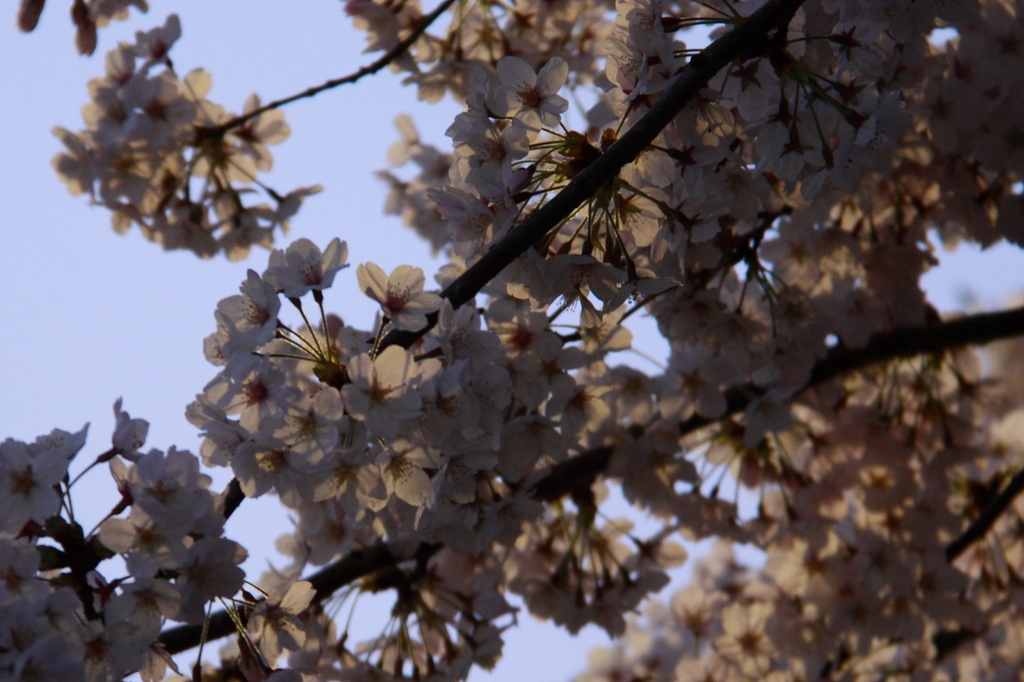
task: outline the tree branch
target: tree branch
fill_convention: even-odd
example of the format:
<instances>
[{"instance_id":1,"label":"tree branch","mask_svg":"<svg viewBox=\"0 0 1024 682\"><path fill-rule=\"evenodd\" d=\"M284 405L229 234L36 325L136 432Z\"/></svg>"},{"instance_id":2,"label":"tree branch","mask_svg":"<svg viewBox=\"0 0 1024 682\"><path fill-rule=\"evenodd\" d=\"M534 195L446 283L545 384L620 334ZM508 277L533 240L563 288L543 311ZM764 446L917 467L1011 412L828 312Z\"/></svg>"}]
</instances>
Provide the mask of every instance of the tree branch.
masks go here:
<instances>
[{"instance_id":1,"label":"tree branch","mask_svg":"<svg viewBox=\"0 0 1024 682\"><path fill-rule=\"evenodd\" d=\"M1018 472L979 517L973 521L961 535L947 546L945 552L947 560L951 562L958 558L970 545L984 537L1002 514L1019 494L1024 490L1024 470Z\"/></svg>"},{"instance_id":2,"label":"tree branch","mask_svg":"<svg viewBox=\"0 0 1024 682\"><path fill-rule=\"evenodd\" d=\"M394 556L383 542L369 548L356 550L346 554L342 559L303 579L310 581L316 591L314 603L320 603L339 589L362 577L394 566L403 559ZM183 625L168 629L161 633L159 640L170 654L177 654L199 645L202 641L204 625ZM206 630L206 640L210 641L233 634L236 626L226 611L220 611L210 616ZM417 551L419 553L434 546L423 543Z\"/></svg>"},{"instance_id":3,"label":"tree branch","mask_svg":"<svg viewBox=\"0 0 1024 682\"><path fill-rule=\"evenodd\" d=\"M405 54L417 40L421 37L437 18L453 5L458 0L443 0L438 7L430 13L421 17L412 31L392 48L375 61L346 76L330 80L318 86L311 87L302 92L264 105L250 112L235 117L217 126L200 128L200 135L204 137L217 137L265 113L301 99L314 96L324 91L346 84L354 83L366 76L378 72Z\"/></svg>"},{"instance_id":4,"label":"tree branch","mask_svg":"<svg viewBox=\"0 0 1024 682\"><path fill-rule=\"evenodd\" d=\"M969 345L979 345L1024 334L1024 306L1010 310L970 315L951 320L895 330L875 335L864 348L856 350L835 350L815 365L809 385L815 385L834 377L888 359L937 352Z\"/></svg>"},{"instance_id":5,"label":"tree branch","mask_svg":"<svg viewBox=\"0 0 1024 682\"><path fill-rule=\"evenodd\" d=\"M783 30L804 0L771 0L728 33L715 41L690 60L689 64L675 76L662 96L634 126L591 163L551 200L490 247L482 257L439 294L457 308L473 298L481 289L536 242L567 219L602 186L615 178L623 167L634 160L713 77L733 60L751 53L751 46L762 46L768 33L774 29ZM390 331L379 345L378 352L391 345L397 344L407 348L433 328L437 320L437 313L428 317L428 325L417 331Z\"/></svg>"}]
</instances>

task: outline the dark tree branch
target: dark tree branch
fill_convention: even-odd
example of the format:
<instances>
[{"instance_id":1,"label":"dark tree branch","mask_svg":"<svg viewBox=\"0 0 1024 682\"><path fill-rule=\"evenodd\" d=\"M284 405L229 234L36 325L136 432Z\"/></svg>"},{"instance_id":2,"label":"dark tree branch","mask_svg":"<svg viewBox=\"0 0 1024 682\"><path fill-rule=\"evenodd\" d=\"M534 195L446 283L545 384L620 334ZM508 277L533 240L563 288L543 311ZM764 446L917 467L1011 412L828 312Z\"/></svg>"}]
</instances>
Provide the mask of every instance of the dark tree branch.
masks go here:
<instances>
[{"instance_id":1,"label":"dark tree branch","mask_svg":"<svg viewBox=\"0 0 1024 682\"><path fill-rule=\"evenodd\" d=\"M970 545L984 537L1002 514L1024 489L1024 469L1012 477L1007 485L977 519L975 519L961 535L947 546L945 552L947 559L951 562L958 558Z\"/></svg>"},{"instance_id":2,"label":"dark tree branch","mask_svg":"<svg viewBox=\"0 0 1024 682\"><path fill-rule=\"evenodd\" d=\"M392 48L375 61L346 76L330 80L318 86L313 86L295 95L271 102L245 114L240 115L218 125L200 129L200 136L205 138L221 136L233 128L237 127L265 113L304 98L312 97L324 91L346 84L354 83L366 76L374 74L386 67L405 54L412 46L441 15L458 0L443 0L438 7L430 13L421 17L412 31Z\"/></svg>"},{"instance_id":3,"label":"dark tree branch","mask_svg":"<svg viewBox=\"0 0 1024 682\"><path fill-rule=\"evenodd\" d=\"M240 505L245 497L242 491L240 483L237 478L232 478L222 494L224 495L224 508L223 512L225 519L229 518Z\"/></svg>"},{"instance_id":4,"label":"dark tree branch","mask_svg":"<svg viewBox=\"0 0 1024 682\"><path fill-rule=\"evenodd\" d=\"M751 54L751 48L763 45L768 34L775 29L783 31L804 0L771 0L731 31L714 42L691 59L688 65L674 77L663 95L633 127L590 164L550 201L513 229L503 238L492 245L482 257L440 293L456 308L472 299L488 283L536 242L561 224L604 185L614 179L623 167L634 160L717 73L735 59ZM437 320L437 313L429 317L427 326L417 331L393 331L387 334L378 348L378 352L391 345L397 344L407 348L433 328Z\"/></svg>"},{"instance_id":5,"label":"dark tree branch","mask_svg":"<svg viewBox=\"0 0 1024 682\"><path fill-rule=\"evenodd\" d=\"M314 603L320 603L339 589L360 578L394 566L402 560L393 555L383 542L372 547L350 552L337 562L331 564L305 579L311 582L317 593L314 599ZM159 640L170 654L177 654L199 645L203 634L203 625L182 625L161 632ZM226 611L220 611L210 616L206 636L209 641L233 634L236 626ZM417 552L422 552L434 546L423 544Z\"/></svg>"},{"instance_id":6,"label":"dark tree branch","mask_svg":"<svg viewBox=\"0 0 1024 682\"><path fill-rule=\"evenodd\" d=\"M971 345L982 345L994 341L1013 337L1024 333L1024 306L1010 310L970 315L948 321L895 330L875 335L864 348L856 350L835 350L815 365L809 385L815 385L834 377L888 359L940 352L951 349Z\"/></svg>"}]
</instances>

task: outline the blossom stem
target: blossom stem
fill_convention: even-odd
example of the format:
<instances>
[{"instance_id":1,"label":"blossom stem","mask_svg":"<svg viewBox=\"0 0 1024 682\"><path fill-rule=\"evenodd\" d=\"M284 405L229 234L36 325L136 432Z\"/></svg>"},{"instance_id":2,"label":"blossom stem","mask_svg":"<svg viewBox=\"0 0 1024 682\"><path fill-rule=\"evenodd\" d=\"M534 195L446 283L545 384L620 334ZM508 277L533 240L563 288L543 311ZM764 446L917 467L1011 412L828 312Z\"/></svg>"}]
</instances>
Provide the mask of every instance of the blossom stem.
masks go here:
<instances>
[{"instance_id":1,"label":"blossom stem","mask_svg":"<svg viewBox=\"0 0 1024 682\"><path fill-rule=\"evenodd\" d=\"M302 318L307 327L310 331L310 335L312 339L312 345L315 349L314 357L318 358L325 358L329 361L329 357L320 346L319 340L316 333L315 328L310 322L305 313L301 305L301 301L298 299L289 299L299 311Z\"/></svg>"},{"instance_id":2,"label":"blossom stem","mask_svg":"<svg viewBox=\"0 0 1024 682\"><path fill-rule=\"evenodd\" d=\"M321 327L324 337L324 341L326 353L326 361L329 363L336 361L333 346L331 342L330 333L326 313L322 304L322 295L317 297L317 301L321 316ZM311 333L315 336L315 330L311 329Z\"/></svg>"},{"instance_id":3,"label":"blossom stem","mask_svg":"<svg viewBox=\"0 0 1024 682\"><path fill-rule=\"evenodd\" d=\"M278 338L294 346L314 358L316 357L316 348L309 343L301 334L293 330L279 321L277 325Z\"/></svg>"}]
</instances>

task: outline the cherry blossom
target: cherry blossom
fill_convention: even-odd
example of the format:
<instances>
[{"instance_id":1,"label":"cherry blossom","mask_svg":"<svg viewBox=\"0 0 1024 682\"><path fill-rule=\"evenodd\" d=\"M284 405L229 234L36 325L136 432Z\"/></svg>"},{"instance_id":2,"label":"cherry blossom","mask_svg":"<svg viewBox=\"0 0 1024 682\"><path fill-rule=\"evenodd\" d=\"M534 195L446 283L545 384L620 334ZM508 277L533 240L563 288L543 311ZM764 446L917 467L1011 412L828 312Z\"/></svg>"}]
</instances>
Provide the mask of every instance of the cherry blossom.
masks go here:
<instances>
[{"instance_id":1,"label":"cherry blossom","mask_svg":"<svg viewBox=\"0 0 1024 682\"><path fill-rule=\"evenodd\" d=\"M359 266L357 270L359 286L367 296L380 303L383 311L395 329L410 330L419 330L427 325L427 315L437 311L441 305L441 299L435 294L423 291L425 280L422 269L406 266L400 266L388 276L372 262Z\"/></svg>"},{"instance_id":2,"label":"cherry blossom","mask_svg":"<svg viewBox=\"0 0 1024 682\"><path fill-rule=\"evenodd\" d=\"M178 16L170 14L164 27L136 35L136 44L124 43L107 54L105 76L89 82L91 101L82 111L86 129L76 133L60 127L53 130L67 150L56 155L52 164L73 193L86 193L113 211L112 227L121 234L135 224L145 236L169 249L187 248L206 258L221 250L233 258L243 257L254 243L270 248L273 230L287 231L292 216L305 197L320 190L316 187L302 188L281 194L260 183L258 175L271 169L272 159L266 146L282 142L290 132L279 111L260 111L258 96L249 97L236 125L223 126L233 120L224 108L206 99L212 84L211 75L199 68L180 76L168 55L182 30ZM76 22L95 47L96 20L103 22L124 10L110 0L84 2L76 0ZM274 203L253 204L244 200L255 185ZM201 191L192 178L204 178ZM146 6L139 0L130 4Z\"/></svg>"},{"instance_id":3,"label":"cherry blossom","mask_svg":"<svg viewBox=\"0 0 1024 682\"><path fill-rule=\"evenodd\" d=\"M71 460L84 444L88 428L87 424L83 430L75 434L57 431L30 444L8 439L0 444L0 516L3 520L3 531L16 535L27 521L41 523L58 510L61 500L56 486L66 475Z\"/></svg>"},{"instance_id":4,"label":"cherry blossom","mask_svg":"<svg viewBox=\"0 0 1024 682\"><path fill-rule=\"evenodd\" d=\"M496 116L514 118L530 128L557 128L561 114L568 108L568 102L556 94L564 84L568 73L568 64L559 57L548 62L536 73L525 61L515 56L506 56L496 66L501 85L488 91L488 106Z\"/></svg>"},{"instance_id":5,"label":"cherry blossom","mask_svg":"<svg viewBox=\"0 0 1024 682\"><path fill-rule=\"evenodd\" d=\"M300 649L305 640L305 633L300 617L313 598L315 591L307 581L288 583L288 590L282 594L280 587L269 592L264 600L258 603L249 616L248 631L266 662L273 663L280 657L283 649L294 650Z\"/></svg>"},{"instance_id":6,"label":"cherry blossom","mask_svg":"<svg viewBox=\"0 0 1024 682\"><path fill-rule=\"evenodd\" d=\"M256 272L249 269L246 282L241 286L242 295L226 298L220 302L216 314L219 328L223 330L225 337L221 344L221 352L226 353L243 352L253 350L267 343L273 338L276 331L280 301L277 295L277 287L258 276Z\"/></svg>"},{"instance_id":7,"label":"cherry blossom","mask_svg":"<svg viewBox=\"0 0 1024 682\"><path fill-rule=\"evenodd\" d=\"M115 231L135 226L164 247L241 258L253 244L271 249L266 270L249 269L238 293L221 299L202 352L216 369L185 414L202 439L198 457L179 447L143 451L149 425L116 405L112 447L92 460L106 464L117 493L96 529L86 530L75 517L74 493L99 467L68 476L87 429L0 443L0 677L181 679L167 656L228 635L238 642L204 673L260 679L464 679L496 664L515 615L507 594L519 595L523 612L575 633L594 624L617 639L595 653L579 679L1010 679L1021 666L1019 491L1022 485L1021 310L940 316L920 281L950 247L1022 240L1020 103L1024 97L1024 6L1014 0L684 3L635 0L439 4L426 14L417 2L354 1L344 8L381 62L281 101L249 96L237 117L207 98L213 78L200 68L179 75L168 53L184 30L178 17L113 49L89 86L82 130L54 129L63 147L52 164L69 191L112 210ZM452 148L426 144L409 116L396 119L400 139L386 153L387 214L398 215L446 259L428 293L423 269L401 264L389 274L371 261L357 267L358 288L381 307L369 330L335 313L348 244L335 237L322 248L307 237L273 248L315 186L281 194L264 185L274 146L290 136L283 107L388 66L430 103L449 95L460 109L446 132ZM225 535L225 521L272 493L295 522L257 590L239 568L248 551ZM349 597L362 591L389 596L391 620L377 637L355 643L347 625L361 614ZM92 52L101 25L135 3L75 1L73 15L81 51ZM673 594L661 593L698 540L715 540ZM17 16L22 31L36 26L43 3L24 0ZM230 468L231 484L216 494L207 469ZM632 508L633 519L614 511L613 490Z\"/></svg>"},{"instance_id":8,"label":"cherry blossom","mask_svg":"<svg viewBox=\"0 0 1024 682\"><path fill-rule=\"evenodd\" d=\"M396 435L402 422L419 416L422 400L415 387L417 382L426 375L423 369L416 365L408 351L397 347L390 347L374 359L365 354L353 358L349 367L351 382L343 388L343 397L346 411L355 418L365 422L368 429L378 437L391 438Z\"/></svg>"},{"instance_id":9,"label":"cherry blossom","mask_svg":"<svg viewBox=\"0 0 1024 682\"><path fill-rule=\"evenodd\" d=\"M323 252L309 240L301 239L291 244L287 250L275 250L271 255L269 265L263 277L289 298L299 298L309 291L321 291L325 288L330 287L338 271L347 266L347 244L336 238L331 241Z\"/></svg>"}]
</instances>

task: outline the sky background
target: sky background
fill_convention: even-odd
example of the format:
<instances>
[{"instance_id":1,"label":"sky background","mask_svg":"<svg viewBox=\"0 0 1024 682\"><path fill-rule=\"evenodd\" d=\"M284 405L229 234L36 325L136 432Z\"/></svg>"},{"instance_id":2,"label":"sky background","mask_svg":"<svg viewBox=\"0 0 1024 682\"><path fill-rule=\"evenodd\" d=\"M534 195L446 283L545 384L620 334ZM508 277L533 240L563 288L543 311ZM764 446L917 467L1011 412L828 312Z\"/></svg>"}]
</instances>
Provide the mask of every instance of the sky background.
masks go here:
<instances>
[{"instance_id":1,"label":"sky background","mask_svg":"<svg viewBox=\"0 0 1024 682\"><path fill-rule=\"evenodd\" d=\"M74 472L109 447L115 399L122 397L126 411L151 422L147 447L199 450L197 432L184 418L184 408L217 372L202 356L202 339L215 329L213 312L219 300L236 293L247 269L264 270L268 252L256 248L245 261L232 263L221 257L201 261L189 252L166 252L134 230L122 237L111 230L109 213L69 194L49 164L62 145L50 133L55 125L79 131L88 80L103 74L103 54L138 31L162 25L168 13L179 11L184 35L170 54L180 75L200 65L214 76L210 99L237 113L252 91L268 102L351 72L376 57L362 54L363 36L352 29L339 1L281 3L268 0L190 2L153 0L151 12L101 30L96 56L77 56L66 0L50 0L35 33L22 35L13 27L15 3L3 3L8 18L0 34L0 119L7 137L0 149L0 281L0 436L28 440L59 427L73 432L90 422L90 437ZM398 138L392 119L400 112L412 114L422 137L447 151L446 129L459 109L452 102L426 106L393 74L386 72L286 107L292 138L273 149L276 167L265 182L281 193L306 185L323 184L324 192L308 199L280 246L304 236L323 246L336 235L347 241L352 265L372 260L387 271L404 262L424 268L429 282L440 261L396 218L382 215L386 187L373 173L386 167L386 149ZM926 286L940 311L956 310L971 293L976 306L995 309L1024 288L1024 254L1016 247L998 246L981 253L974 249L936 254L943 263L926 277ZM521 627L507 634L504 658L492 674L475 671L470 680L565 680L584 667L587 650L607 640L601 631L589 627L576 639L548 624L534 624L526 616ZM273 538L288 529L287 513L271 497L247 502L228 522L226 533L251 551L246 571L254 581L273 554ZM377 307L357 291L354 266L342 272L326 295L326 307L358 327L371 328ZM77 514L87 528L100 519L114 502L107 472L99 469L74 490ZM387 614L373 604L359 612L369 626ZM225 471L211 471L218 490L230 479Z\"/></svg>"}]
</instances>

